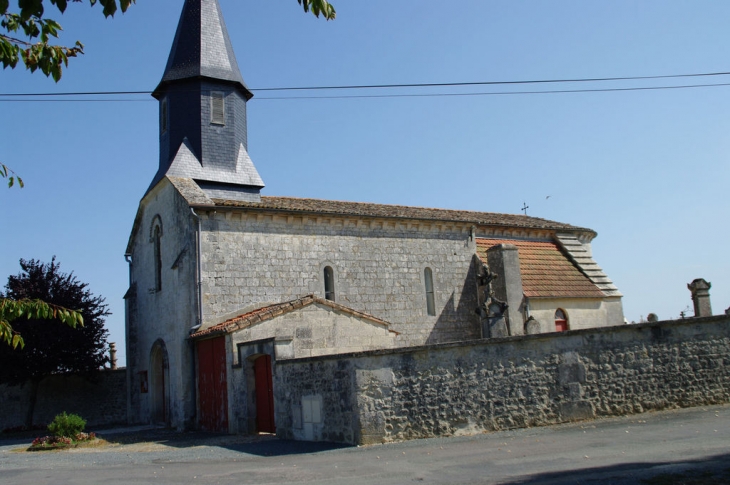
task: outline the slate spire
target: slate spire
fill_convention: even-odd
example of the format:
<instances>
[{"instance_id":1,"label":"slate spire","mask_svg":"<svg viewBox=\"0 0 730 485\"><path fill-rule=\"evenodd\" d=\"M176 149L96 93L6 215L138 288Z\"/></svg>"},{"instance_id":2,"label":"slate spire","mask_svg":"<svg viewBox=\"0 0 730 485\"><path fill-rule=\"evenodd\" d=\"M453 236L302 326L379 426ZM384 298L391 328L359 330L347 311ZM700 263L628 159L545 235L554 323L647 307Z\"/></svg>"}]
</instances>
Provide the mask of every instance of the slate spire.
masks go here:
<instances>
[{"instance_id":1,"label":"slate spire","mask_svg":"<svg viewBox=\"0 0 730 485\"><path fill-rule=\"evenodd\" d=\"M183 9L163 77L155 92L159 91L166 83L189 79L206 78L231 82L245 93L246 100L250 99L253 95L246 86L239 69L238 65L219 4L217 0L186 0Z\"/></svg>"},{"instance_id":2,"label":"slate spire","mask_svg":"<svg viewBox=\"0 0 730 485\"><path fill-rule=\"evenodd\" d=\"M247 152L246 103L253 95L243 81L222 14L218 0L186 0L181 15L164 74L153 95L160 103L160 164L150 189L166 176L192 178L211 197L245 200L260 200L259 193L264 184Z\"/></svg>"}]
</instances>

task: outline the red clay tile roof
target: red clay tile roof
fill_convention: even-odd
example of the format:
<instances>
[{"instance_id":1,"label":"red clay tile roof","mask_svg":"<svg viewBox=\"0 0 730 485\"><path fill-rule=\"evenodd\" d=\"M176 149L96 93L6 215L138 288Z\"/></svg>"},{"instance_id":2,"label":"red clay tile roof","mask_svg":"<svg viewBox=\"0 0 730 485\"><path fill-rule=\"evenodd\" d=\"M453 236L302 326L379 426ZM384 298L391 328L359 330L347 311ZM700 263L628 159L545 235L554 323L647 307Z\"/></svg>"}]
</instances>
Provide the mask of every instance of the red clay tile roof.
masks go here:
<instances>
[{"instance_id":1,"label":"red clay tile roof","mask_svg":"<svg viewBox=\"0 0 730 485\"><path fill-rule=\"evenodd\" d=\"M511 244L517 246L520 262L520 269L525 297L530 298L604 298L603 292L590 281L560 250L556 243L545 241L534 241L476 238L477 254L483 261L487 262L486 251L497 244Z\"/></svg>"},{"instance_id":2,"label":"red clay tile roof","mask_svg":"<svg viewBox=\"0 0 730 485\"><path fill-rule=\"evenodd\" d=\"M584 228L539 218L520 215L417 207L355 202L335 201L301 198L261 196L261 203L222 199L212 199L217 207L234 207L270 210L322 215L323 214L351 216L392 218L420 220L431 220L449 222L463 222L481 225L490 225L527 228L578 231L596 234L590 229Z\"/></svg>"},{"instance_id":3,"label":"red clay tile roof","mask_svg":"<svg viewBox=\"0 0 730 485\"><path fill-rule=\"evenodd\" d=\"M302 308L311 304L316 303L327 306L335 310L368 320L388 328L389 323L371 315L350 308L336 303L310 294L306 296L294 300L262 307L232 318L215 325L198 331L192 334L191 338L196 339L201 337L218 335L230 333L247 328L255 324L269 320L283 314Z\"/></svg>"}]
</instances>

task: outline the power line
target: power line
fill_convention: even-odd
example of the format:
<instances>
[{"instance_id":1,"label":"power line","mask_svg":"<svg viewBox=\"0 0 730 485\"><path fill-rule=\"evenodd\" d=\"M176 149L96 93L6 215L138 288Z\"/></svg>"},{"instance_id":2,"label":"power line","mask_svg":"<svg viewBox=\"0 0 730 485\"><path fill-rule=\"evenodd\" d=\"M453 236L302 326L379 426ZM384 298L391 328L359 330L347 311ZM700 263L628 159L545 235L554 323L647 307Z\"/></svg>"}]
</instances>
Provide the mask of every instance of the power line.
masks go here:
<instances>
[{"instance_id":1,"label":"power line","mask_svg":"<svg viewBox=\"0 0 730 485\"><path fill-rule=\"evenodd\" d=\"M690 89L713 87L728 87L730 83L717 83L715 84L702 84L671 86L634 87L626 88L609 88L556 90L487 92L457 93L446 93L400 94L346 95L301 96L260 97L255 99L259 101L271 100L344 99L387 98L432 97L486 96L519 95L557 94L580 93L615 92ZM152 100L128 99L9 99L0 99L0 103L15 102L129 102L152 102Z\"/></svg>"},{"instance_id":2,"label":"power line","mask_svg":"<svg viewBox=\"0 0 730 485\"><path fill-rule=\"evenodd\" d=\"M362 95L304 96L296 96L268 97L258 98L259 101L264 100L312 99L341 99L364 98L387 98L410 97L443 97L466 96L519 95L544 94L581 93L606 92L640 91L653 90L688 89L697 88L730 86L730 83L719 83L717 84L704 84L673 86L639 87L625 88L608 88L586 89L562 90L524 91L488 92L462 93L442 93L420 94Z\"/></svg>"},{"instance_id":3,"label":"power line","mask_svg":"<svg viewBox=\"0 0 730 485\"><path fill-rule=\"evenodd\" d=\"M151 91L101 91L99 92L71 92L49 93L0 93L0 96L15 97L34 97L57 96L80 96L103 95L132 95L151 94Z\"/></svg>"},{"instance_id":4,"label":"power line","mask_svg":"<svg viewBox=\"0 0 730 485\"><path fill-rule=\"evenodd\" d=\"M142 102L147 103L154 100L142 99L0 99L0 103L10 103L14 102L21 103L35 103L62 102L69 102L67 103L76 102Z\"/></svg>"},{"instance_id":5,"label":"power line","mask_svg":"<svg viewBox=\"0 0 730 485\"><path fill-rule=\"evenodd\" d=\"M390 88L433 87L450 87L465 86L498 85L533 84L556 83L621 81L680 78L730 75L730 72L717 72L713 73L702 73L648 76L594 78L557 79L537 80L493 81L442 83L393 84L357 85L327 86L263 88L253 89L251 91L275 91L298 90L323 90L346 89L367 89Z\"/></svg>"},{"instance_id":6,"label":"power line","mask_svg":"<svg viewBox=\"0 0 730 485\"><path fill-rule=\"evenodd\" d=\"M534 84L567 83L602 82L622 81L668 79L722 76L730 75L730 72L713 72L709 73L674 74L670 75L613 77L597 78L578 78L556 79L497 81L462 82L444 83L421 83L397 84L349 85L315 86L295 87L268 87L252 89L253 92L280 91L327 90L383 89L417 88L432 87L453 87ZM153 91L99 91L97 92L72 92L50 93L0 93L0 97L35 97L58 96L94 96L117 95L148 95Z\"/></svg>"}]
</instances>

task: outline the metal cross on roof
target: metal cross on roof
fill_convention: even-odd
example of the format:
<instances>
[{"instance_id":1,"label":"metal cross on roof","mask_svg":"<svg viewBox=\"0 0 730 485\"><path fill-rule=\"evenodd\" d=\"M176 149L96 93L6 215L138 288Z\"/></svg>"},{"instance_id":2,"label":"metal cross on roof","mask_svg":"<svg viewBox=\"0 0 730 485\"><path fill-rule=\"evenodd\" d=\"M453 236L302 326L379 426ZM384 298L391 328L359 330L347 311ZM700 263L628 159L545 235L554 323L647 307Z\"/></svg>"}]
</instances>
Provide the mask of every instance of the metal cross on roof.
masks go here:
<instances>
[{"instance_id":1,"label":"metal cross on roof","mask_svg":"<svg viewBox=\"0 0 730 485\"><path fill-rule=\"evenodd\" d=\"M529 207L529 205L528 207L524 201L523 203L523 207L521 209L524 213L524 215L527 215L527 210Z\"/></svg>"}]
</instances>

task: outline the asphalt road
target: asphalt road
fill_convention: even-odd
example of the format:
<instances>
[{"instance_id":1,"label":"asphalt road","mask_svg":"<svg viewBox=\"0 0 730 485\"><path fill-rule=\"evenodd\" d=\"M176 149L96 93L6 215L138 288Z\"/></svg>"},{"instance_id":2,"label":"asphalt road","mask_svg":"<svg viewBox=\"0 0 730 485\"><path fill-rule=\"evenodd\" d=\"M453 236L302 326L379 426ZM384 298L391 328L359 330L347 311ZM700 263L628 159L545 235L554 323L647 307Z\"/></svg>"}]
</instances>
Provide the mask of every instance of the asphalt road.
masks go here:
<instances>
[{"instance_id":1,"label":"asphalt road","mask_svg":"<svg viewBox=\"0 0 730 485\"><path fill-rule=\"evenodd\" d=\"M328 444L281 441L269 436L251 437L184 434L155 430L101 433L108 439L119 444L97 448L34 453L25 452L29 439L0 441L0 485L82 484L248 484L299 483L322 484L464 484L477 483L500 484L605 484L688 483L675 478L680 473L686 477L711 476L718 480L696 483L730 483L730 406L713 406L630 416L557 426L490 433L476 436L421 440L364 447L346 447Z\"/></svg>"}]
</instances>

